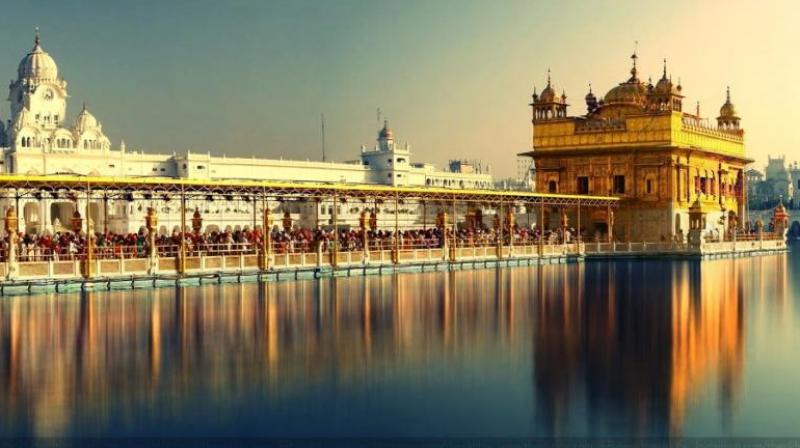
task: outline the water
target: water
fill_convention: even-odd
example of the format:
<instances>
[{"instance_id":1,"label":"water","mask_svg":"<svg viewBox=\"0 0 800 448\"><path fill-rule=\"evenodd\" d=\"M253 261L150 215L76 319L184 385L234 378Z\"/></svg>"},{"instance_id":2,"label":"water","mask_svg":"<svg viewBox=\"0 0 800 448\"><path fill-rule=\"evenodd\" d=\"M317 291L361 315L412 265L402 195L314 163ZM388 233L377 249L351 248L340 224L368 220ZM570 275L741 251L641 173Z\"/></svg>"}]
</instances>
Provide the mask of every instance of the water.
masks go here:
<instances>
[{"instance_id":1,"label":"water","mask_svg":"<svg viewBox=\"0 0 800 448\"><path fill-rule=\"evenodd\" d=\"M213 436L578 436L800 436L797 414L800 409L800 251L787 255L705 262L671 261L638 261L336 279L292 283L211 285L197 288L124 291L0 299L0 437Z\"/></svg>"}]
</instances>

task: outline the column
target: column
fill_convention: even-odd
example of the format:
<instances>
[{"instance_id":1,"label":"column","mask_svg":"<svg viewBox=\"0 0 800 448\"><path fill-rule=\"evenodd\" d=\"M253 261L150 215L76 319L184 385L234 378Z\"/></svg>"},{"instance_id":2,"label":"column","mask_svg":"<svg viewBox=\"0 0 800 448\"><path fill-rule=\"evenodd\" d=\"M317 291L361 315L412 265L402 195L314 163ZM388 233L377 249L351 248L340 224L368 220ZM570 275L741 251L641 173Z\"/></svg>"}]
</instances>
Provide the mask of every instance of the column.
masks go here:
<instances>
[{"instance_id":1,"label":"column","mask_svg":"<svg viewBox=\"0 0 800 448\"><path fill-rule=\"evenodd\" d=\"M339 239L338 230L338 195L334 192L333 199L332 215L333 233L333 241L331 255L331 266L336 267L338 263L338 237Z\"/></svg>"},{"instance_id":2,"label":"column","mask_svg":"<svg viewBox=\"0 0 800 448\"><path fill-rule=\"evenodd\" d=\"M399 262L400 239L399 226L399 197L397 193L395 194L394 211L395 218L394 235L394 244L393 255L392 259L393 263L398 264Z\"/></svg>"},{"instance_id":3,"label":"column","mask_svg":"<svg viewBox=\"0 0 800 448\"><path fill-rule=\"evenodd\" d=\"M156 273L158 269L158 256L157 249L155 245L156 239L156 234L158 222L157 210L151 206L147 208L147 213L145 217L145 225L148 232L149 249L148 260L149 260L148 273L152 275Z\"/></svg>"},{"instance_id":4,"label":"column","mask_svg":"<svg viewBox=\"0 0 800 448\"><path fill-rule=\"evenodd\" d=\"M501 201L499 208L495 211L499 214L498 219L498 225L496 230L497 234L496 249L496 254L498 259L502 259L503 257L502 253L503 249L503 241L505 220L504 211L504 205Z\"/></svg>"},{"instance_id":5,"label":"column","mask_svg":"<svg viewBox=\"0 0 800 448\"><path fill-rule=\"evenodd\" d=\"M185 192L182 187L180 202L180 240L179 253L178 272L181 276L185 274L186 270L186 201Z\"/></svg>"},{"instance_id":6,"label":"column","mask_svg":"<svg viewBox=\"0 0 800 448\"><path fill-rule=\"evenodd\" d=\"M94 241L95 237L94 232L94 228L95 224L90 217L90 197L91 191L89 186L87 186L86 194L85 207L86 240L86 251L84 263L84 277L88 279L92 277L93 273L94 255Z\"/></svg>"},{"instance_id":7,"label":"column","mask_svg":"<svg viewBox=\"0 0 800 448\"><path fill-rule=\"evenodd\" d=\"M19 269L17 252L18 236L18 218L15 207L11 206L6 212L4 224L5 224L5 229L8 239L8 247L6 253L6 262L7 266L6 273L6 278L10 280L18 277Z\"/></svg>"},{"instance_id":8,"label":"column","mask_svg":"<svg viewBox=\"0 0 800 448\"><path fill-rule=\"evenodd\" d=\"M262 227L263 227L261 243L262 245L261 249L260 266L263 271L268 271L270 268L270 262L272 246L271 245L271 228L270 209L266 201L266 194L262 198L263 218L262 216L263 222Z\"/></svg>"},{"instance_id":9,"label":"column","mask_svg":"<svg viewBox=\"0 0 800 448\"><path fill-rule=\"evenodd\" d=\"M450 261L455 262L457 258L457 234L456 236L457 228L456 199L455 201L455 197L452 201L452 244L450 248Z\"/></svg>"}]
</instances>

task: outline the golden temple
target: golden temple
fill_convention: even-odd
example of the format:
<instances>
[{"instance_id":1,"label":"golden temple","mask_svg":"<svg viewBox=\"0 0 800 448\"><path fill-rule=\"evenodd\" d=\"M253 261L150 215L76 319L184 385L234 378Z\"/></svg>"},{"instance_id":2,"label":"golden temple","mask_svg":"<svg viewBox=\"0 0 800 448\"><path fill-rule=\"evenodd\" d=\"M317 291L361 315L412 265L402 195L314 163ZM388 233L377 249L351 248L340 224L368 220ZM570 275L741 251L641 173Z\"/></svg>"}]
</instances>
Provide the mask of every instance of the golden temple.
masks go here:
<instances>
[{"instance_id":1,"label":"golden temple","mask_svg":"<svg viewBox=\"0 0 800 448\"><path fill-rule=\"evenodd\" d=\"M599 209L580 217L589 235L605 236L618 241L646 241L685 240L689 231L689 208L702 209L706 217L704 230L722 235L740 226L746 219L744 207L746 190L743 168L753 160L746 157L743 130L728 89L726 98L715 123L701 117L698 104L695 113L684 112L684 93L680 81L674 84L667 72L666 60L661 78L655 83L640 80L637 65L638 56L634 51L629 79L612 88L603 98L598 99L590 88L585 98L588 113L580 116L569 116L566 92L557 90L548 72L546 87L538 94L534 91L532 98L533 150L520 155L533 157L536 168L536 183L539 191L554 193L599 194L620 197L619 208L615 216Z\"/></svg>"}]
</instances>

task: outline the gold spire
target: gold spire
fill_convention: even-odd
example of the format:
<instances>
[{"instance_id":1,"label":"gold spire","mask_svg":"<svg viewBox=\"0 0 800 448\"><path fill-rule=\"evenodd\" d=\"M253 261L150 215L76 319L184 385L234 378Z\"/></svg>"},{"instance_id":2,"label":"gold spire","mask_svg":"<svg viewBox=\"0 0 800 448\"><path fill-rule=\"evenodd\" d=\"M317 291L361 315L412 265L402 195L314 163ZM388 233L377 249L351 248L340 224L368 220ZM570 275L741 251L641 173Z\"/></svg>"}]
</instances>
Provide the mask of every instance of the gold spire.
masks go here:
<instances>
[{"instance_id":1,"label":"gold spire","mask_svg":"<svg viewBox=\"0 0 800 448\"><path fill-rule=\"evenodd\" d=\"M638 54L637 56L638 48L638 41L635 41L635 48L633 54L631 55L632 63L632 67L630 72L632 76L630 80L630 81L634 81L638 80L637 76L638 72L637 68L637 64Z\"/></svg>"}]
</instances>

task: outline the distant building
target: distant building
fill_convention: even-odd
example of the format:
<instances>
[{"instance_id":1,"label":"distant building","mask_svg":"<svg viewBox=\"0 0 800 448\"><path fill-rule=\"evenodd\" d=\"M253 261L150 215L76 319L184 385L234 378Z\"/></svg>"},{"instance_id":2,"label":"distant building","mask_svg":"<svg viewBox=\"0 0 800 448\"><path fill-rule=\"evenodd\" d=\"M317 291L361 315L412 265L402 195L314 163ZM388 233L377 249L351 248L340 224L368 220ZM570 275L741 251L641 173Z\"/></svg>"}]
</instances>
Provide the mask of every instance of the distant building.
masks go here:
<instances>
[{"instance_id":1,"label":"distant building","mask_svg":"<svg viewBox=\"0 0 800 448\"><path fill-rule=\"evenodd\" d=\"M793 192L792 196L792 208L796 209L800 208L800 166L798 162L794 162L789 169Z\"/></svg>"},{"instance_id":2,"label":"distant building","mask_svg":"<svg viewBox=\"0 0 800 448\"><path fill-rule=\"evenodd\" d=\"M791 167L787 167L785 156L770 157L765 168L765 175L753 168L747 171L748 193L748 200L750 208L756 210L774 208L781 199L785 203L789 203L794 207L796 206L800 190L800 169L796 162Z\"/></svg>"},{"instance_id":3,"label":"distant building","mask_svg":"<svg viewBox=\"0 0 800 448\"><path fill-rule=\"evenodd\" d=\"M209 153L157 154L128 150L123 142L114 150L101 124L84 105L71 126L67 119L67 82L61 77L55 61L43 48L37 31L33 47L19 62L17 77L9 86L10 118L5 126L0 119L0 172L33 175L69 174L74 175L127 177L156 176L199 179L248 179L292 182L333 183L404 186L425 186L459 189L493 189L493 177L476 162L452 161L449 170L437 170L433 164L412 162L410 144L397 144L387 122L380 130L375 147L362 146L359 159L348 162L330 162L215 156ZM69 223L74 210L85 211L84 199L45 197L38 200L25 200L20 203L21 229L28 233L62 230ZM146 209L124 200L111 200L106 204L91 204L89 217L98 229L106 227L115 232L136 231L143 224ZM208 226L239 225L253 224L251 207L236 201L224 202L189 204L202 211ZM180 220L177 207L168 205L159 210L162 231L168 231ZM342 224L355 224L366 205L347 205L336 215ZM417 208L405 206L401 211L400 225L409 225L419 218ZM332 207L321 204L303 206L316 206L325 223L330 222ZM282 208L292 213L299 212L297 204L283 204ZM4 217L6 207L14 206L14 201L2 200L0 206ZM394 213L389 206L382 213ZM278 219L283 210L275 210Z\"/></svg>"}]
</instances>

